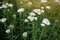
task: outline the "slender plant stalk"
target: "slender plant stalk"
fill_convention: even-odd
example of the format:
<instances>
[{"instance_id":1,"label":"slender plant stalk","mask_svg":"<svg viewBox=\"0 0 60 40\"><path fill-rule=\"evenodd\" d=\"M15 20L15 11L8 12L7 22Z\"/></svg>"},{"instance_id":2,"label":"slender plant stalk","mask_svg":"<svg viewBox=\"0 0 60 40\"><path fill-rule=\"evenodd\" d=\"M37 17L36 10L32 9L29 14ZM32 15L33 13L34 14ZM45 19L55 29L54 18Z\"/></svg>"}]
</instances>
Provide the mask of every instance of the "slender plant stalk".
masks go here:
<instances>
[{"instance_id":1,"label":"slender plant stalk","mask_svg":"<svg viewBox=\"0 0 60 40\"><path fill-rule=\"evenodd\" d=\"M46 27L43 29L42 30L39 40L41 40L42 36L44 32L48 27Z\"/></svg>"},{"instance_id":2,"label":"slender plant stalk","mask_svg":"<svg viewBox=\"0 0 60 40\"><path fill-rule=\"evenodd\" d=\"M33 24L32 31L32 39L35 40L36 40L36 30L35 32L36 28L35 30L35 25L36 24L32 23Z\"/></svg>"},{"instance_id":3,"label":"slender plant stalk","mask_svg":"<svg viewBox=\"0 0 60 40\"><path fill-rule=\"evenodd\" d=\"M48 38L49 39L55 27L56 23L55 22L51 30L50 34Z\"/></svg>"}]
</instances>

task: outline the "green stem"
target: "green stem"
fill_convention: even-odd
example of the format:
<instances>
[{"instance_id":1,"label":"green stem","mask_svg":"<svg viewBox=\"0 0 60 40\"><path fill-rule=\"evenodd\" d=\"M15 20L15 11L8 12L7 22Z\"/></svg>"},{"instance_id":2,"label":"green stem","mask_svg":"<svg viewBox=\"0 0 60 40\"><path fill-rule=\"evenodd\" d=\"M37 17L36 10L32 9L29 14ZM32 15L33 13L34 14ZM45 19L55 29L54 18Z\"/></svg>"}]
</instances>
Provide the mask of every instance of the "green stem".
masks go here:
<instances>
[{"instance_id":1,"label":"green stem","mask_svg":"<svg viewBox=\"0 0 60 40\"><path fill-rule=\"evenodd\" d=\"M26 40L26 38L23 39Z\"/></svg>"},{"instance_id":2,"label":"green stem","mask_svg":"<svg viewBox=\"0 0 60 40\"><path fill-rule=\"evenodd\" d=\"M49 39L55 27L56 23L55 22L51 30L50 34L48 38Z\"/></svg>"},{"instance_id":3,"label":"green stem","mask_svg":"<svg viewBox=\"0 0 60 40\"><path fill-rule=\"evenodd\" d=\"M35 29L36 31L34 23L32 23L33 25L32 30L33 28L32 33L32 39L35 40L36 40L36 33Z\"/></svg>"},{"instance_id":4,"label":"green stem","mask_svg":"<svg viewBox=\"0 0 60 40\"><path fill-rule=\"evenodd\" d=\"M20 17L20 28L21 26L21 11L19 15Z\"/></svg>"},{"instance_id":5,"label":"green stem","mask_svg":"<svg viewBox=\"0 0 60 40\"><path fill-rule=\"evenodd\" d=\"M39 40L41 40L43 33L46 28L44 28L41 33Z\"/></svg>"}]
</instances>

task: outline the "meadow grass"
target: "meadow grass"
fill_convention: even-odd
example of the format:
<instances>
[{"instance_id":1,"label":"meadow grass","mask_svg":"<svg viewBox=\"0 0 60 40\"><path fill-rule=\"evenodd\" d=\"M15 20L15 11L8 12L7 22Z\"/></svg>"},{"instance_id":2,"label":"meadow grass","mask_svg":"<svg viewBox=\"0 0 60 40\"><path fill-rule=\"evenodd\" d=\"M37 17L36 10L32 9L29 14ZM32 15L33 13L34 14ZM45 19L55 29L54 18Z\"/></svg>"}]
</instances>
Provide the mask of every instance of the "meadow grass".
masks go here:
<instances>
[{"instance_id":1,"label":"meadow grass","mask_svg":"<svg viewBox=\"0 0 60 40\"><path fill-rule=\"evenodd\" d=\"M55 0L47 0L50 2L45 3L41 3L40 0L26 0L28 1L20 0L2 0L4 1L0 3L12 3L14 6L10 8L11 7L9 7L5 9L0 9L3 11L0 11L1 14L0 15L1 16L0 19L3 18L7 18L6 22L2 23L1 21L0 23L0 32L1 30L0 36L1 38L0 39L3 40L60 40L60 5L57 3L53 1ZM31 22L32 21L26 22L24 22L25 18L26 20L27 18L28 17L30 12L31 12L35 9L41 9L42 5L44 7L49 6L47 5L51 6L51 9L47 10L49 9L43 9L46 11L44 13L40 15L36 15L38 19L35 21L35 20ZM48 18L51 24L48 26L47 25L43 27L40 25L41 23L44 18ZM21 14L16 11L20 8L24 8L25 9L24 12L21 13ZM11 29L11 32L10 33L6 33L6 31L5 33L6 29ZM27 32L27 37L23 37L23 35L21 35L25 32ZM32 5L28 4L28 2L32 2ZM13 25L14 26L10 28L9 25ZM22 2L24 3L21 3ZM26 35L26 34L25 33L25 35ZM2 37L2 35L3 35L3 36Z\"/></svg>"}]
</instances>

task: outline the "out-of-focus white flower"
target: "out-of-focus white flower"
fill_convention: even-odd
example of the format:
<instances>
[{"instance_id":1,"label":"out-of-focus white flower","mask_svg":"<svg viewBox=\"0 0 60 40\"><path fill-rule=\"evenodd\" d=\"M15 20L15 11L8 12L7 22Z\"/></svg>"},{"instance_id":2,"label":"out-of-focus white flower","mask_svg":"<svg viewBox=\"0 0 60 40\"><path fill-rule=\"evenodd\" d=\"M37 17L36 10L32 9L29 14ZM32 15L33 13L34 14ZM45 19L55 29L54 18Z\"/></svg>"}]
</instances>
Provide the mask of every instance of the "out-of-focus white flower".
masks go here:
<instances>
[{"instance_id":1,"label":"out-of-focus white flower","mask_svg":"<svg viewBox=\"0 0 60 40\"><path fill-rule=\"evenodd\" d=\"M51 7L50 6L46 6L46 9L51 9Z\"/></svg>"},{"instance_id":2,"label":"out-of-focus white flower","mask_svg":"<svg viewBox=\"0 0 60 40\"><path fill-rule=\"evenodd\" d=\"M44 9L44 7L41 7L41 9Z\"/></svg>"},{"instance_id":3,"label":"out-of-focus white flower","mask_svg":"<svg viewBox=\"0 0 60 40\"><path fill-rule=\"evenodd\" d=\"M20 3L22 4L24 2L21 1Z\"/></svg>"},{"instance_id":4,"label":"out-of-focus white flower","mask_svg":"<svg viewBox=\"0 0 60 40\"><path fill-rule=\"evenodd\" d=\"M0 19L1 22L4 22L8 19L5 18L1 18L3 19Z\"/></svg>"},{"instance_id":5,"label":"out-of-focus white flower","mask_svg":"<svg viewBox=\"0 0 60 40\"><path fill-rule=\"evenodd\" d=\"M41 10L39 9L34 9L33 12L37 13L39 16L41 14Z\"/></svg>"},{"instance_id":6,"label":"out-of-focus white flower","mask_svg":"<svg viewBox=\"0 0 60 40\"><path fill-rule=\"evenodd\" d=\"M36 17L35 17L34 16L35 20L39 19Z\"/></svg>"},{"instance_id":7,"label":"out-of-focus white flower","mask_svg":"<svg viewBox=\"0 0 60 40\"><path fill-rule=\"evenodd\" d=\"M22 35L24 36L22 37L27 37L28 35L27 31L26 33L25 31Z\"/></svg>"},{"instance_id":8,"label":"out-of-focus white flower","mask_svg":"<svg viewBox=\"0 0 60 40\"><path fill-rule=\"evenodd\" d=\"M46 25L43 23L41 23L42 28L44 26Z\"/></svg>"},{"instance_id":9,"label":"out-of-focus white flower","mask_svg":"<svg viewBox=\"0 0 60 40\"><path fill-rule=\"evenodd\" d=\"M55 2L59 2L60 0L55 0Z\"/></svg>"},{"instance_id":10,"label":"out-of-focus white flower","mask_svg":"<svg viewBox=\"0 0 60 40\"><path fill-rule=\"evenodd\" d=\"M30 21L37 20L37 17L32 16L28 16L28 18Z\"/></svg>"},{"instance_id":11,"label":"out-of-focus white flower","mask_svg":"<svg viewBox=\"0 0 60 40\"><path fill-rule=\"evenodd\" d=\"M29 5L32 5L32 2L28 2Z\"/></svg>"},{"instance_id":12,"label":"out-of-focus white flower","mask_svg":"<svg viewBox=\"0 0 60 40\"><path fill-rule=\"evenodd\" d=\"M31 15L29 16L33 16L37 15L33 12L28 13Z\"/></svg>"},{"instance_id":13,"label":"out-of-focus white flower","mask_svg":"<svg viewBox=\"0 0 60 40\"><path fill-rule=\"evenodd\" d=\"M24 8L21 8L16 11L18 12L21 13L19 12L24 12Z\"/></svg>"},{"instance_id":14,"label":"out-of-focus white flower","mask_svg":"<svg viewBox=\"0 0 60 40\"><path fill-rule=\"evenodd\" d=\"M43 12L44 14L44 10L38 9L34 9L33 12L38 13L36 14L41 15Z\"/></svg>"},{"instance_id":15,"label":"out-of-focus white flower","mask_svg":"<svg viewBox=\"0 0 60 40\"><path fill-rule=\"evenodd\" d=\"M41 0L42 4L43 3L49 2L46 0Z\"/></svg>"},{"instance_id":16,"label":"out-of-focus white flower","mask_svg":"<svg viewBox=\"0 0 60 40\"><path fill-rule=\"evenodd\" d=\"M9 4L10 3L6 3L4 4L8 6Z\"/></svg>"},{"instance_id":17,"label":"out-of-focus white flower","mask_svg":"<svg viewBox=\"0 0 60 40\"><path fill-rule=\"evenodd\" d=\"M28 16L28 18L31 22L32 21L35 19L31 16Z\"/></svg>"},{"instance_id":18,"label":"out-of-focus white flower","mask_svg":"<svg viewBox=\"0 0 60 40\"><path fill-rule=\"evenodd\" d=\"M0 6L0 10L1 9L4 7Z\"/></svg>"},{"instance_id":19,"label":"out-of-focus white flower","mask_svg":"<svg viewBox=\"0 0 60 40\"><path fill-rule=\"evenodd\" d=\"M12 30L14 29L14 25L11 24L7 27Z\"/></svg>"},{"instance_id":20,"label":"out-of-focus white flower","mask_svg":"<svg viewBox=\"0 0 60 40\"><path fill-rule=\"evenodd\" d=\"M9 33L11 32L10 29L8 29L4 32Z\"/></svg>"},{"instance_id":21,"label":"out-of-focus white flower","mask_svg":"<svg viewBox=\"0 0 60 40\"><path fill-rule=\"evenodd\" d=\"M13 7L13 4L10 4L7 6L12 7Z\"/></svg>"},{"instance_id":22,"label":"out-of-focus white flower","mask_svg":"<svg viewBox=\"0 0 60 40\"><path fill-rule=\"evenodd\" d=\"M41 10L41 13L44 13L44 10Z\"/></svg>"},{"instance_id":23,"label":"out-of-focus white flower","mask_svg":"<svg viewBox=\"0 0 60 40\"><path fill-rule=\"evenodd\" d=\"M42 20L42 24L43 23L47 25L50 25L50 21L46 18Z\"/></svg>"},{"instance_id":24,"label":"out-of-focus white flower","mask_svg":"<svg viewBox=\"0 0 60 40\"><path fill-rule=\"evenodd\" d=\"M24 22L28 22L30 20L26 19L25 18Z\"/></svg>"},{"instance_id":25,"label":"out-of-focus white flower","mask_svg":"<svg viewBox=\"0 0 60 40\"><path fill-rule=\"evenodd\" d=\"M4 4L3 3L2 8L7 8L8 6Z\"/></svg>"}]
</instances>

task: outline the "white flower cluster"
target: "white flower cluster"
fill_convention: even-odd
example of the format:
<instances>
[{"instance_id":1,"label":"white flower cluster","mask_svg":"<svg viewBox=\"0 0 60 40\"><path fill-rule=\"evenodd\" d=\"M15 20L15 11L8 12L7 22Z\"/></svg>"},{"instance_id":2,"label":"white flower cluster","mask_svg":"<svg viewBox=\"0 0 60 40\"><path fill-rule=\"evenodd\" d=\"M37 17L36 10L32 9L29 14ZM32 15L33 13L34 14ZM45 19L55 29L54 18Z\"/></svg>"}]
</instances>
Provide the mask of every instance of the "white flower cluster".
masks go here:
<instances>
[{"instance_id":1,"label":"white flower cluster","mask_svg":"<svg viewBox=\"0 0 60 40\"><path fill-rule=\"evenodd\" d=\"M33 12L30 12L29 15L31 16L35 16L37 15Z\"/></svg>"},{"instance_id":2,"label":"white flower cluster","mask_svg":"<svg viewBox=\"0 0 60 40\"><path fill-rule=\"evenodd\" d=\"M50 21L46 18L45 17L42 21L41 26L50 25Z\"/></svg>"},{"instance_id":3,"label":"white flower cluster","mask_svg":"<svg viewBox=\"0 0 60 40\"><path fill-rule=\"evenodd\" d=\"M50 6L46 6L46 9L51 9L51 7Z\"/></svg>"},{"instance_id":4,"label":"white flower cluster","mask_svg":"<svg viewBox=\"0 0 60 40\"><path fill-rule=\"evenodd\" d=\"M37 20L37 17L35 17L36 14L34 12L30 12L28 17L27 17L27 19L25 19L24 21L27 22L30 20L31 21ZM28 19L30 19L28 20Z\"/></svg>"},{"instance_id":5,"label":"white flower cluster","mask_svg":"<svg viewBox=\"0 0 60 40\"><path fill-rule=\"evenodd\" d=\"M43 12L44 14L44 10L38 9L34 9L33 12L38 13L36 14L41 15Z\"/></svg>"},{"instance_id":6,"label":"white flower cluster","mask_svg":"<svg viewBox=\"0 0 60 40\"><path fill-rule=\"evenodd\" d=\"M43 3L49 2L46 0L41 0L42 4Z\"/></svg>"},{"instance_id":7,"label":"white flower cluster","mask_svg":"<svg viewBox=\"0 0 60 40\"><path fill-rule=\"evenodd\" d=\"M1 18L3 19L0 19L0 22L4 22L8 19L5 18Z\"/></svg>"},{"instance_id":8,"label":"white flower cluster","mask_svg":"<svg viewBox=\"0 0 60 40\"><path fill-rule=\"evenodd\" d=\"M25 32L21 35L23 35L23 37L27 37L28 35L27 34L29 33Z\"/></svg>"},{"instance_id":9,"label":"white flower cluster","mask_svg":"<svg viewBox=\"0 0 60 40\"><path fill-rule=\"evenodd\" d=\"M45 8L47 9L51 9L51 6L47 5ZM45 9L43 8L45 7L41 7L41 9Z\"/></svg>"},{"instance_id":10,"label":"white flower cluster","mask_svg":"<svg viewBox=\"0 0 60 40\"><path fill-rule=\"evenodd\" d=\"M14 29L14 25L11 24L7 27L8 29L7 28L5 32L8 33L12 33L10 32Z\"/></svg>"},{"instance_id":11,"label":"white flower cluster","mask_svg":"<svg viewBox=\"0 0 60 40\"><path fill-rule=\"evenodd\" d=\"M23 12L24 12L24 8L20 8L16 11L20 13Z\"/></svg>"},{"instance_id":12,"label":"white flower cluster","mask_svg":"<svg viewBox=\"0 0 60 40\"><path fill-rule=\"evenodd\" d=\"M60 2L60 0L55 0L55 2Z\"/></svg>"},{"instance_id":13,"label":"white flower cluster","mask_svg":"<svg viewBox=\"0 0 60 40\"><path fill-rule=\"evenodd\" d=\"M41 8L42 9L44 9L43 5Z\"/></svg>"},{"instance_id":14,"label":"white flower cluster","mask_svg":"<svg viewBox=\"0 0 60 40\"><path fill-rule=\"evenodd\" d=\"M37 17L31 16L26 17L31 21L36 20L37 20Z\"/></svg>"},{"instance_id":15,"label":"white flower cluster","mask_svg":"<svg viewBox=\"0 0 60 40\"><path fill-rule=\"evenodd\" d=\"M32 2L28 2L29 5L32 5Z\"/></svg>"},{"instance_id":16,"label":"white flower cluster","mask_svg":"<svg viewBox=\"0 0 60 40\"><path fill-rule=\"evenodd\" d=\"M29 22L29 20L27 19L25 19L24 22Z\"/></svg>"},{"instance_id":17,"label":"white flower cluster","mask_svg":"<svg viewBox=\"0 0 60 40\"><path fill-rule=\"evenodd\" d=\"M4 32L9 33L12 31L9 29L8 29Z\"/></svg>"},{"instance_id":18,"label":"white flower cluster","mask_svg":"<svg viewBox=\"0 0 60 40\"><path fill-rule=\"evenodd\" d=\"M25 19L24 21L27 22L30 20L31 21L37 20L38 18L36 17L36 14L40 15L43 14L45 12L44 7L41 7L41 9L35 9L32 12L29 13L29 16L27 17L27 19ZM50 6L47 6L45 7L46 9L51 9L51 7ZM23 9L23 7L22 10L20 9L21 11L18 10L18 12L22 12ZM30 19L28 20L28 19Z\"/></svg>"},{"instance_id":19,"label":"white flower cluster","mask_svg":"<svg viewBox=\"0 0 60 40\"><path fill-rule=\"evenodd\" d=\"M13 7L13 4L9 3L5 3L4 5L3 3L1 7L0 5L0 9L4 8Z\"/></svg>"}]
</instances>

